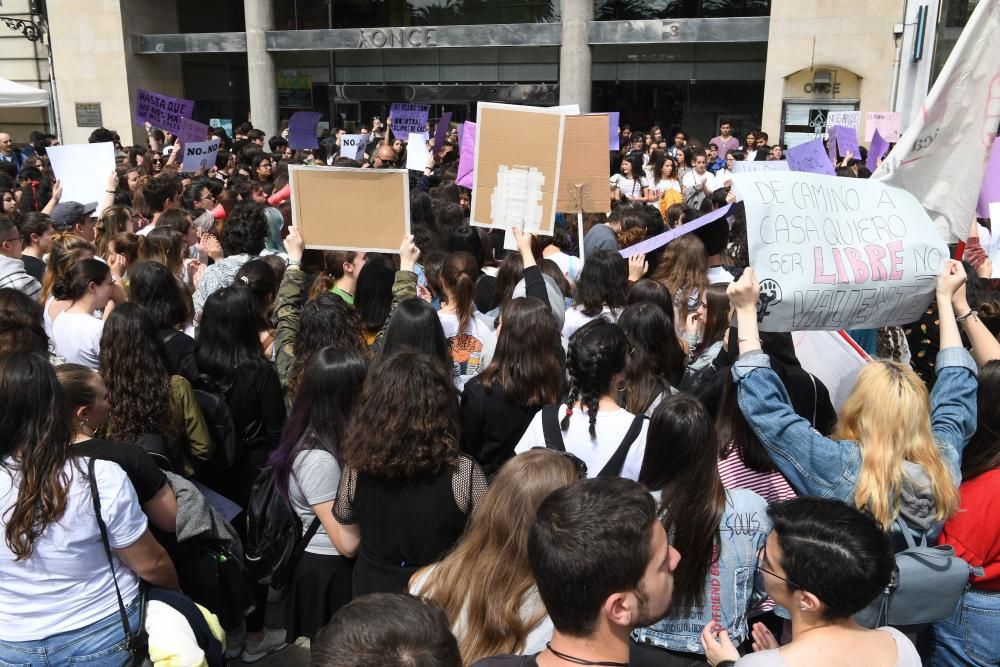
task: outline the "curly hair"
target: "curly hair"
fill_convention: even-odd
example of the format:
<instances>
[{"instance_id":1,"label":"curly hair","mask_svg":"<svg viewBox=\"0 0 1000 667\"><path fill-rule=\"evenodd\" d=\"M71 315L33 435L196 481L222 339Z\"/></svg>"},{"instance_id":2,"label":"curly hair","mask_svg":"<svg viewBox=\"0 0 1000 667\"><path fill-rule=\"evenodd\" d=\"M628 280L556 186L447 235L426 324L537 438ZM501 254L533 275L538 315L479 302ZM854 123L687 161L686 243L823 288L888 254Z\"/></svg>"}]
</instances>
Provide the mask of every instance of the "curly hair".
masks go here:
<instances>
[{"instance_id":1,"label":"curly hair","mask_svg":"<svg viewBox=\"0 0 1000 667\"><path fill-rule=\"evenodd\" d=\"M460 453L458 396L451 377L438 361L423 353L404 351L388 357L368 374L341 449L341 454L346 465L360 472L388 479L410 478L423 473L435 474L447 466L456 466Z\"/></svg>"},{"instance_id":2,"label":"curly hair","mask_svg":"<svg viewBox=\"0 0 1000 667\"><path fill-rule=\"evenodd\" d=\"M567 368L570 378L570 388L566 403L571 406L578 400L587 411L589 419L589 432L592 438L596 438L596 422L600 397L608 393L612 379L615 374L623 372L630 346L626 333L620 326L603 318L598 318L582 326L570 339L567 361ZM571 412L567 412L561 423L562 430L566 431L569 427Z\"/></svg>"},{"instance_id":3,"label":"curly hair","mask_svg":"<svg viewBox=\"0 0 1000 667\"><path fill-rule=\"evenodd\" d=\"M143 433L162 434L169 443L177 443L179 436L179 425L171 403L170 375L166 365L166 353L153 318L145 308L137 304L127 302L114 309L105 324L100 344L100 374L113 400L103 430L108 439L132 443Z\"/></svg>"},{"instance_id":4,"label":"curly hair","mask_svg":"<svg viewBox=\"0 0 1000 667\"><path fill-rule=\"evenodd\" d=\"M356 309L348 305L336 294L324 292L304 304L300 313L299 328L293 343L295 357L289 374L288 387L289 397L294 396L305 367L314 353L326 347L337 350L354 350L367 359L370 355L369 349L363 337L361 317Z\"/></svg>"},{"instance_id":5,"label":"curly hair","mask_svg":"<svg viewBox=\"0 0 1000 667\"><path fill-rule=\"evenodd\" d=\"M246 200L236 204L226 221L219 239L226 256L245 254L256 256L264 249L268 233L267 220L262 206L252 201Z\"/></svg>"}]
</instances>

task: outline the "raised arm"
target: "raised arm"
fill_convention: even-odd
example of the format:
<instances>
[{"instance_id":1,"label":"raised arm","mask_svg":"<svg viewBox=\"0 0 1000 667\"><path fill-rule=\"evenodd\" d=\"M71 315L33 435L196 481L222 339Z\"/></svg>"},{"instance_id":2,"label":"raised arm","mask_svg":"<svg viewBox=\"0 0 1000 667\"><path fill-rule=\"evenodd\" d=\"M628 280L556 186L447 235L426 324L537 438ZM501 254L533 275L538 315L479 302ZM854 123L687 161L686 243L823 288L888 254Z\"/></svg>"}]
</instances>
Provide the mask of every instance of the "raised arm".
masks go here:
<instances>
[{"instance_id":1,"label":"raised arm","mask_svg":"<svg viewBox=\"0 0 1000 667\"><path fill-rule=\"evenodd\" d=\"M305 285L306 275L301 268L301 261L304 249L304 243L298 229L292 225L285 240L285 247L290 261L278 290L274 312L276 328L275 340L276 356L276 365L281 385L287 389L288 378L294 361L294 341L297 335L301 308L305 300Z\"/></svg>"},{"instance_id":2,"label":"raised arm","mask_svg":"<svg viewBox=\"0 0 1000 667\"><path fill-rule=\"evenodd\" d=\"M396 274L392 289L393 297L389 314L381 328L377 333L372 344L373 349L380 347L383 338L393 316L401 301L405 299L417 296L417 277L414 270L420 251L414 243L412 235L408 235L403 238L400 248L400 269Z\"/></svg>"}]
</instances>

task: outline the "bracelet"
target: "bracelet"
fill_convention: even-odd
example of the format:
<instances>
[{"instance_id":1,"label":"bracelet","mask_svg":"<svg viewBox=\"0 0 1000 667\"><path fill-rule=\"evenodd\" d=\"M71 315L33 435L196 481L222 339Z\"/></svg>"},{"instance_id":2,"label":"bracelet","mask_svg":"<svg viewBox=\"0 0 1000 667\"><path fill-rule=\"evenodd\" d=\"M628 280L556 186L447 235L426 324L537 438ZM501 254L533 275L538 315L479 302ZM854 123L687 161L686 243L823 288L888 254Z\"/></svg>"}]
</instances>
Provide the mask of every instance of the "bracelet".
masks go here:
<instances>
[{"instance_id":1,"label":"bracelet","mask_svg":"<svg viewBox=\"0 0 1000 667\"><path fill-rule=\"evenodd\" d=\"M735 661L731 660L723 660L725 661L721 661L714 666L716 667L734 667L735 665Z\"/></svg>"},{"instance_id":2,"label":"bracelet","mask_svg":"<svg viewBox=\"0 0 1000 667\"><path fill-rule=\"evenodd\" d=\"M762 339L760 338L746 338L738 337L738 340L737 338L738 343L751 342L755 342L762 343Z\"/></svg>"},{"instance_id":3,"label":"bracelet","mask_svg":"<svg viewBox=\"0 0 1000 667\"><path fill-rule=\"evenodd\" d=\"M288 259L288 266L300 266L301 264L301 260L292 259Z\"/></svg>"},{"instance_id":4,"label":"bracelet","mask_svg":"<svg viewBox=\"0 0 1000 667\"><path fill-rule=\"evenodd\" d=\"M978 319L978 311L974 309L970 309L968 312L962 315L955 318L957 323L963 323L971 317Z\"/></svg>"},{"instance_id":5,"label":"bracelet","mask_svg":"<svg viewBox=\"0 0 1000 667\"><path fill-rule=\"evenodd\" d=\"M106 190L105 192L109 194L115 194L115 191L113 190Z\"/></svg>"}]
</instances>

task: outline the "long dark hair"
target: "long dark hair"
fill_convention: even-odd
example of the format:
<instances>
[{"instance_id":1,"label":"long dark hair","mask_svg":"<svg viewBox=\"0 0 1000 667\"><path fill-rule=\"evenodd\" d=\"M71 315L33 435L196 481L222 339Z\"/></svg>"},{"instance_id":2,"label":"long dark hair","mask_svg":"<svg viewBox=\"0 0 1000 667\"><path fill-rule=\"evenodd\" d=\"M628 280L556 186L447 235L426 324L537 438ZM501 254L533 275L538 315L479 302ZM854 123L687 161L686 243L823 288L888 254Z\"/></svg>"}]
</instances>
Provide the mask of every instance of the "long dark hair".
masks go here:
<instances>
[{"instance_id":1,"label":"long dark hair","mask_svg":"<svg viewBox=\"0 0 1000 667\"><path fill-rule=\"evenodd\" d=\"M625 308L619 318L618 323L628 336L634 352L627 357L625 372L626 397L625 408L633 414L644 414L658 396L680 383L686 367L686 356L675 333L672 315L654 303L639 303Z\"/></svg>"},{"instance_id":2,"label":"long dark hair","mask_svg":"<svg viewBox=\"0 0 1000 667\"><path fill-rule=\"evenodd\" d=\"M583 314L592 317L598 315L605 306L612 309L624 307L627 300L627 291L628 270L627 261L617 252L604 250L587 257L576 285L576 304L580 306Z\"/></svg>"},{"instance_id":3,"label":"long dark hair","mask_svg":"<svg viewBox=\"0 0 1000 667\"><path fill-rule=\"evenodd\" d=\"M979 383L977 418L978 422L976 430L962 454L962 479L968 480L1000 466L1000 408L997 403L1000 398L1000 361L994 360L988 362L980 369L978 377Z\"/></svg>"},{"instance_id":4,"label":"long dark hair","mask_svg":"<svg viewBox=\"0 0 1000 667\"><path fill-rule=\"evenodd\" d=\"M502 309L501 315L502 323L492 361L480 374L479 382L487 392L492 392L495 385L499 385L507 401L524 408L535 408L554 403L558 400L564 372L563 352L559 328L548 307L535 297L510 300Z\"/></svg>"},{"instance_id":5,"label":"long dark hair","mask_svg":"<svg viewBox=\"0 0 1000 667\"><path fill-rule=\"evenodd\" d=\"M144 307L150 314L159 329L169 329L190 322L193 316L190 294L164 264L153 261L143 261L131 267L129 271L129 284L130 300Z\"/></svg>"},{"instance_id":6,"label":"long dark hair","mask_svg":"<svg viewBox=\"0 0 1000 667\"><path fill-rule=\"evenodd\" d=\"M340 462L339 448L347 428L352 411L367 373L367 359L356 351L326 347L313 354L305 367L290 415L282 433L279 447L269 456L269 464L274 470L278 491L287 498L289 479L296 455L304 449L323 449ZM311 431L316 436L307 441L302 437Z\"/></svg>"},{"instance_id":7,"label":"long dark hair","mask_svg":"<svg viewBox=\"0 0 1000 667\"><path fill-rule=\"evenodd\" d=\"M194 350L194 358L199 374L199 384L208 389L222 393L228 393L236 370L245 363L264 363L257 326L256 304L252 293L244 286L233 285L219 290L210 295L206 301Z\"/></svg>"},{"instance_id":8,"label":"long dark hair","mask_svg":"<svg viewBox=\"0 0 1000 667\"><path fill-rule=\"evenodd\" d=\"M745 466L751 470L762 473L772 473L778 470L773 460L745 418L738 404L738 388L734 380L726 373L715 424L720 447L719 459L727 458L735 448Z\"/></svg>"},{"instance_id":9,"label":"long dark hair","mask_svg":"<svg viewBox=\"0 0 1000 667\"><path fill-rule=\"evenodd\" d=\"M431 305L419 298L411 297L401 301L389 322L380 350L380 358L385 358L399 351L418 351L429 355L449 371L454 367L449 345L444 333L439 316Z\"/></svg>"},{"instance_id":10,"label":"long dark hair","mask_svg":"<svg viewBox=\"0 0 1000 667\"><path fill-rule=\"evenodd\" d=\"M523 277L524 267L523 259L520 253L512 253L504 259L497 273L496 284L491 299L491 310L502 305L511 299L516 286Z\"/></svg>"},{"instance_id":11,"label":"long dark hair","mask_svg":"<svg viewBox=\"0 0 1000 667\"><path fill-rule=\"evenodd\" d=\"M64 399L54 370L46 357L37 354L19 352L0 359L0 451L0 464L12 477L17 470L20 477L17 486L17 498L3 518L5 541L17 561L23 561L32 555L34 543L51 523L58 521L65 512L71 478L65 467L69 454L71 431L65 419ZM13 461L9 466L5 461L9 458Z\"/></svg>"},{"instance_id":12,"label":"long dark hair","mask_svg":"<svg viewBox=\"0 0 1000 667\"><path fill-rule=\"evenodd\" d=\"M716 283L709 286L705 293L707 315L701 341L694 350L695 356L699 355L717 342L723 340L729 328L729 316L730 304L727 292L728 285L723 283Z\"/></svg>"},{"instance_id":13,"label":"long dark hair","mask_svg":"<svg viewBox=\"0 0 1000 667\"><path fill-rule=\"evenodd\" d=\"M571 407L577 400L587 409L589 420L589 432L592 438L596 438L596 422L600 397L608 393L613 375L623 372L630 345L627 336L621 327L602 318L598 318L582 326L570 339L567 364L570 380L570 385L567 402ZM563 431L569 428L571 413L567 412L560 424Z\"/></svg>"},{"instance_id":14,"label":"long dark hair","mask_svg":"<svg viewBox=\"0 0 1000 667\"><path fill-rule=\"evenodd\" d=\"M304 368L314 353L326 347L352 350L363 356L368 356L368 349L362 336L360 314L337 295L329 292L324 292L306 302L302 308L299 320L299 327L293 346L295 357L289 374L288 389L290 397L295 395Z\"/></svg>"},{"instance_id":15,"label":"long dark hair","mask_svg":"<svg viewBox=\"0 0 1000 667\"><path fill-rule=\"evenodd\" d=\"M716 453L718 449L715 432L710 415L698 400L688 394L677 394L664 399L653 413L647 436L647 448L638 481L652 491L661 491L661 508L662 521L672 543L684 556L674 573L674 595L671 607L675 613L684 613L693 606L703 605L705 584L719 536L719 529L726 503L726 494L718 471Z\"/></svg>"},{"instance_id":16,"label":"long dark hair","mask_svg":"<svg viewBox=\"0 0 1000 667\"><path fill-rule=\"evenodd\" d=\"M395 274L395 268L392 261L383 254L369 253L365 264L359 273L356 284L354 305L361 316L362 324L367 331L373 333L378 332L385 323L390 313L393 298L392 291Z\"/></svg>"},{"instance_id":17,"label":"long dark hair","mask_svg":"<svg viewBox=\"0 0 1000 667\"><path fill-rule=\"evenodd\" d=\"M383 360L368 374L345 438L339 447L344 463L357 471L384 478L410 478L422 473L437 473L447 466L456 464L460 454L458 399L451 375L433 357L417 352L400 352Z\"/></svg>"}]
</instances>

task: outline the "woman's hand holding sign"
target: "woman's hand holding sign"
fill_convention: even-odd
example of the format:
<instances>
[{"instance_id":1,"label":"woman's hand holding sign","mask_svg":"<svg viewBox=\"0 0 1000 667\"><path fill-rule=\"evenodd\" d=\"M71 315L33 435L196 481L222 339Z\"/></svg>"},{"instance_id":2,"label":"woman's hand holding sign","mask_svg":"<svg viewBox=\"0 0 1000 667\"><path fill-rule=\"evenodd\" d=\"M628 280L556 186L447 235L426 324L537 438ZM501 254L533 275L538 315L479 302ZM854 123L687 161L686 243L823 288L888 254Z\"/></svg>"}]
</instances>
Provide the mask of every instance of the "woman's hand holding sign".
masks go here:
<instances>
[{"instance_id":1,"label":"woman's hand holding sign","mask_svg":"<svg viewBox=\"0 0 1000 667\"><path fill-rule=\"evenodd\" d=\"M736 313L738 329L739 353L743 354L761 349L757 313L757 307L760 295L760 286L753 269L749 267L744 270L739 280L731 283L727 289L727 293L731 304Z\"/></svg>"}]
</instances>

